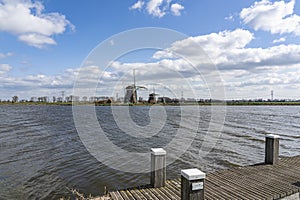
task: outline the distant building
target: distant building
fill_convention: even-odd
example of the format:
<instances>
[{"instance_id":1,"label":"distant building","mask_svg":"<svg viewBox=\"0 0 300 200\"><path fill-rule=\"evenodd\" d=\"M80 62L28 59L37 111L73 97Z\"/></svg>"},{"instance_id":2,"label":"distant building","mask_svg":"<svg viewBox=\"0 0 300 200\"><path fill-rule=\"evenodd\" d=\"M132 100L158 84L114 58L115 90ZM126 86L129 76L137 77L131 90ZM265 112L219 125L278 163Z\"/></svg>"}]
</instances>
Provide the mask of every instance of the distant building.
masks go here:
<instances>
[{"instance_id":1,"label":"distant building","mask_svg":"<svg viewBox=\"0 0 300 200\"><path fill-rule=\"evenodd\" d=\"M143 97L139 97L139 101L138 99L139 102L143 102Z\"/></svg>"},{"instance_id":2,"label":"distant building","mask_svg":"<svg viewBox=\"0 0 300 200\"><path fill-rule=\"evenodd\" d=\"M38 102L49 102L49 98L46 96L42 96L44 97L39 97L37 98Z\"/></svg>"},{"instance_id":3,"label":"distant building","mask_svg":"<svg viewBox=\"0 0 300 200\"><path fill-rule=\"evenodd\" d=\"M166 103L172 103L172 99L168 97L159 97L157 101L157 102L165 104Z\"/></svg>"},{"instance_id":4,"label":"distant building","mask_svg":"<svg viewBox=\"0 0 300 200\"><path fill-rule=\"evenodd\" d=\"M184 101L187 103L196 103L198 101L194 98L188 98Z\"/></svg>"}]
</instances>

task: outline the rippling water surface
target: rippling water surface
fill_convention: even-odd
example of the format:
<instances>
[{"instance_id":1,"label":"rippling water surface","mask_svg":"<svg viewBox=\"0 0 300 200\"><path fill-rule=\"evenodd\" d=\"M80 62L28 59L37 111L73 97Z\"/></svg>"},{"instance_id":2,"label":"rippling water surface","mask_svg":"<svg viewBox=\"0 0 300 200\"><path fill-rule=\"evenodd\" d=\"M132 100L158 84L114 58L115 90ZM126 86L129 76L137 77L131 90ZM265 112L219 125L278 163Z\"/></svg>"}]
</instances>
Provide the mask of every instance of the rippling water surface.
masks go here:
<instances>
[{"instance_id":1,"label":"rippling water surface","mask_svg":"<svg viewBox=\"0 0 300 200\"><path fill-rule=\"evenodd\" d=\"M61 197L67 197L71 195L68 188L74 188L87 195L90 194L95 195L103 193L105 187L111 190L149 183L149 174L137 174L127 173L109 168L102 164L90 155L81 141L75 127L72 112L72 107L64 106L21 106L1 105L0 111L0 199L57 199ZM210 117L210 107L199 107L201 118L196 136L192 144L184 154L173 163L167 167L168 178L178 178L181 168L197 167L206 172L237 166L253 164L262 162L264 158L264 140L265 134L277 134L281 135L280 146L280 155L285 156L300 155L300 106L244 106L227 107L226 118L223 130L213 150L203 158L199 159L199 152L209 125ZM154 146L165 146L170 143L175 136L179 127L186 130L190 129L188 124L180 125L181 113L180 107L164 106L167 117L163 127L160 132L149 138L135 138L123 132L115 122L110 107L95 107L99 123L109 139L116 145L129 152L145 152ZM144 106L128 107L133 121L140 126L146 126L151 122L150 107ZM187 121L193 122L195 115L185 115Z\"/></svg>"}]
</instances>

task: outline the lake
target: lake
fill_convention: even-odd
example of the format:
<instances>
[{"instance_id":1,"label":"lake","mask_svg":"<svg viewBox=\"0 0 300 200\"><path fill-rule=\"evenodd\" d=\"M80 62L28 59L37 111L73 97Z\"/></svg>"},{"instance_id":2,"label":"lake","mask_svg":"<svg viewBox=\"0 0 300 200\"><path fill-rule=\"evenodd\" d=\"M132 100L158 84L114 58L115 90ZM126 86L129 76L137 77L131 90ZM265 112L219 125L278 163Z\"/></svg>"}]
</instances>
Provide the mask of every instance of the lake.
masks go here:
<instances>
[{"instance_id":1,"label":"lake","mask_svg":"<svg viewBox=\"0 0 300 200\"><path fill-rule=\"evenodd\" d=\"M89 152L82 141L82 135L78 134L74 121L71 106L0 105L0 199L54 199L71 196L70 189L76 189L85 194L100 195L104 190L105 186L109 191L149 183L149 173L134 173L134 168L128 170L128 172L109 167L99 161L93 156ZM280 156L294 156L300 154L300 106L227 106L226 115L223 131L218 134L212 149L203 157L199 158L199 150L204 143L205 134L210 127L211 110L209 106L191 107L199 113L199 119L197 131L190 127L189 123L195 123L195 115L186 113L182 116L181 106L167 106L158 108L165 114L160 129L155 129L155 133L147 132L139 132L139 137L128 134L118 124L114 118L114 109L107 106L95 107L97 119L107 138L115 145L126 152L148 153L152 147L164 147L173 142L179 129L186 133L194 131L193 140L186 150L167 167L167 178L177 178L180 174L180 169L193 167L197 167L206 172L210 172L231 167L254 164L264 161L264 140L266 134L277 134L281 136L280 143ZM160 122L160 115L152 112L150 106L131 106L126 108L129 112L132 121L140 127L146 127L153 121ZM108 161L115 152L107 152L103 158ZM185 142L184 138L175 140L179 147ZM134 131L134 127L126 127L126 123L122 123L125 129ZM185 124L180 123L183 117ZM138 159L134 164L139 165ZM106 150L99 147L99 151Z\"/></svg>"}]
</instances>

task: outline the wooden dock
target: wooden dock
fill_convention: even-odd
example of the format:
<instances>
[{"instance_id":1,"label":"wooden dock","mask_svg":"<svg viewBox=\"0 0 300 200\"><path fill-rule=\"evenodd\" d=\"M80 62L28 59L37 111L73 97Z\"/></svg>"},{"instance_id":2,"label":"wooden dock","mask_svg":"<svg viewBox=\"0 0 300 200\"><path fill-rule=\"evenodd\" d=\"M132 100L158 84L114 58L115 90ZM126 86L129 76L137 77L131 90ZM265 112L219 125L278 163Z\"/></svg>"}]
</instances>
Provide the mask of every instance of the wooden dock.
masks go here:
<instances>
[{"instance_id":1,"label":"wooden dock","mask_svg":"<svg viewBox=\"0 0 300 200\"><path fill-rule=\"evenodd\" d=\"M300 156L293 157L281 158L275 165L261 164L250 166L234 168L220 171L212 173L208 173L205 179L205 199L221 200L234 199L279 199L287 197L296 193L299 200L300 184ZM181 181L179 178L174 180L167 180L165 187L153 188L149 185L117 191L109 192L108 197L106 198L113 200L145 200L149 199L158 200L181 200Z\"/></svg>"}]
</instances>

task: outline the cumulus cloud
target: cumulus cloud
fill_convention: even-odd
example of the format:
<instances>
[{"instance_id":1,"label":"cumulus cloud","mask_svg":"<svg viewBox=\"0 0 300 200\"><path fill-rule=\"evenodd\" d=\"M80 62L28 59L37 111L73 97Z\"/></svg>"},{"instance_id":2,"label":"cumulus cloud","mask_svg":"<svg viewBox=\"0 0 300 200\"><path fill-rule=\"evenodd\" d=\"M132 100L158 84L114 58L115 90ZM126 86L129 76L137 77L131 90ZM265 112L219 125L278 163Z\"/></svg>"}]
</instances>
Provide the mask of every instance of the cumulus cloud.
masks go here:
<instances>
[{"instance_id":1,"label":"cumulus cloud","mask_svg":"<svg viewBox=\"0 0 300 200\"><path fill-rule=\"evenodd\" d=\"M244 23L250 26L256 30L262 30L271 32L273 34L277 34L292 33L298 36L300 35L300 16L294 13L295 0L291 0L288 2L283 1L278 1L272 2L268 0L260 0L262 1L255 2L252 6L248 8L244 8L240 13L240 17Z\"/></svg>"},{"instance_id":2,"label":"cumulus cloud","mask_svg":"<svg viewBox=\"0 0 300 200\"><path fill-rule=\"evenodd\" d=\"M161 4L162 6L163 0L150 0L147 4L147 11L149 14L154 16L157 17L161 18L162 17L166 14L165 11L164 11L160 8Z\"/></svg>"},{"instance_id":3,"label":"cumulus cloud","mask_svg":"<svg viewBox=\"0 0 300 200\"><path fill-rule=\"evenodd\" d=\"M185 9L183 8L185 7L177 3L174 4L172 4L171 7L171 12L174 14L172 15L179 16L181 15L181 10Z\"/></svg>"},{"instance_id":4,"label":"cumulus cloud","mask_svg":"<svg viewBox=\"0 0 300 200\"><path fill-rule=\"evenodd\" d=\"M203 35L194 37L190 37L184 40L178 41L173 44L171 48L155 53L153 57L157 59L170 56L171 52L179 54L179 55L187 57L195 63L203 63L204 59L199 56L201 55L205 56L206 53L212 60L215 64L227 63L231 59L229 58L230 52L236 53L243 51L243 48L252 41L254 37L252 33L246 30L241 29L237 29L233 31L224 31L217 33L212 33L207 35Z\"/></svg>"},{"instance_id":5,"label":"cumulus cloud","mask_svg":"<svg viewBox=\"0 0 300 200\"><path fill-rule=\"evenodd\" d=\"M39 48L41 48L45 45L51 44L52 45L57 43L51 38L50 37L38 34L33 33L31 34L21 35L19 36L19 40L24 42L28 44L29 45Z\"/></svg>"},{"instance_id":6,"label":"cumulus cloud","mask_svg":"<svg viewBox=\"0 0 300 200\"><path fill-rule=\"evenodd\" d=\"M23 76L24 77L14 76L10 74L6 74L13 68L8 65L0 65L0 76L2 75L0 82L0 99L6 99L12 96L16 95L20 97L20 99L30 99L30 97L51 96L58 96L63 89L66 93L71 94L76 74L73 70L67 70L61 74L53 75L39 74Z\"/></svg>"},{"instance_id":7,"label":"cumulus cloud","mask_svg":"<svg viewBox=\"0 0 300 200\"><path fill-rule=\"evenodd\" d=\"M136 10L134 9L141 10L145 3L144 1L139 0L129 8L132 10Z\"/></svg>"},{"instance_id":8,"label":"cumulus cloud","mask_svg":"<svg viewBox=\"0 0 300 200\"><path fill-rule=\"evenodd\" d=\"M173 43L167 49L158 51L153 55L154 61L148 62L129 63L117 61L112 61L108 70L104 71L95 63L90 63L79 69L68 69L62 74L51 76L41 74L23 77L13 77L9 76L10 66L4 65L0 65L0 75L2 74L0 81L0 94L7 94L7 91L12 91L10 95L14 95L18 92L24 91L34 95L32 91L42 94L46 91L57 96L58 91L64 90L71 94L75 78L82 80L84 84L76 85L82 89L82 94L92 94L86 89L92 89L96 87L99 95L114 94L118 93L122 96L125 86L133 83L132 70L136 68L136 82L151 89L155 85L156 91L162 95L180 95L183 86L186 92L189 86L195 90L185 93L186 97L194 95L199 98L209 98L209 93L207 89L205 81L209 82L216 79L209 79L209 76L218 76L218 74L210 74L209 68L214 65L207 65L210 61L215 64L223 80L229 98L257 98L259 97L268 98L268 96L259 96L264 90L267 95L272 88L276 86L276 93L282 92L284 98L300 98L299 94L300 88L300 45L291 44L287 45L283 44L264 48L257 48L250 45L255 38L251 31L240 29L235 30L230 30L187 38ZM166 88L173 93L168 93L162 89ZM207 58L205 54L211 59L205 60ZM146 96L150 92L146 92Z\"/></svg>"},{"instance_id":9,"label":"cumulus cloud","mask_svg":"<svg viewBox=\"0 0 300 200\"><path fill-rule=\"evenodd\" d=\"M18 36L19 40L23 41L29 45L34 46L40 48L48 44L57 44L52 38L53 35L61 34L65 32L68 26L73 30L74 26L68 21L64 15L57 13L43 13L44 7L42 3L37 1L33 2L30 0L0 0L0 31L8 32Z\"/></svg>"},{"instance_id":10,"label":"cumulus cloud","mask_svg":"<svg viewBox=\"0 0 300 200\"><path fill-rule=\"evenodd\" d=\"M184 10L184 6L178 3L172 3L171 5L172 0L149 0L145 1L139 0L128 9L133 10L137 10L141 11L143 9L150 15L160 18L164 17L166 14L170 13L174 15L175 16L179 16L181 15L181 11Z\"/></svg>"},{"instance_id":11,"label":"cumulus cloud","mask_svg":"<svg viewBox=\"0 0 300 200\"><path fill-rule=\"evenodd\" d=\"M185 57L200 65L204 63L204 59L200 57L202 50L203 54L207 54L213 63L221 70L229 70L240 69L251 70L260 68L266 69L266 67L279 66L288 66L288 65L300 63L300 45L281 45L264 48L253 48L247 47L254 38L253 34L247 30L239 29L231 31L224 31L217 33L213 33L206 35L191 37L184 40L175 42L171 47L163 51L158 51L152 57L157 59L168 58L174 58L177 54Z\"/></svg>"},{"instance_id":12,"label":"cumulus cloud","mask_svg":"<svg viewBox=\"0 0 300 200\"><path fill-rule=\"evenodd\" d=\"M255 39L252 33L247 30L239 29L231 31L225 31L192 37L173 43L170 48L156 52L152 58L159 59L170 60L183 58L192 61L197 67L200 72L206 72L206 66L209 60L205 60L203 54L207 54L210 59L216 66L224 80L225 87L228 91L230 96L239 96L233 92L235 91L245 97L249 94L249 90L256 91L251 98L255 98L261 91L257 92L257 89L260 87L268 91L274 86L279 89L280 87L285 88L290 88L289 92L284 92L284 88L281 93L292 98L299 98L299 96L289 95L291 88L296 88L300 89L299 85L300 49L300 45L292 44L284 45L286 44L276 45L271 47L261 48L250 47L250 43ZM295 89L293 91L295 95Z\"/></svg>"},{"instance_id":13,"label":"cumulus cloud","mask_svg":"<svg viewBox=\"0 0 300 200\"><path fill-rule=\"evenodd\" d=\"M284 67L280 66L275 66L264 73L251 73L243 70L223 71L222 76L224 80L224 84L228 94L230 94L231 98L253 98L251 99L259 98L270 99L270 91L274 90L276 95L275 96L276 99L287 99L285 98L299 99L300 97L297 93L299 92L300 88L300 76L299 63L294 65L289 65Z\"/></svg>"},{"instance_id":14,"label":"cumulus cloud","mask_svg":"<svg viewBox=\"0 0 300 200\"><path fill-rule=\"evenodd\" d=\"M195 70L191 64L186 61L182 59L163 59L155 62L145 63L140 62L138 63L121 63L116 61L111 64L111 66L115 73L120 74L119 78L129 78L128 81L132 80L131 74L133 69L136 69L136 74L141 80L146 81L154 81L152 80L161 81L167 79L182 78L183 76L187 78L195 74Z\"/></svg>"},{"instance_id":15,"label":"cumulus cloud","mask_svg":"<svg viewBox=\"0 0 300 200\"><path fill-rule=\"evenodd\" d=\"M10 65L6 64L0 64L0 76L4 76L3 75L8 73L12 68Z\"/></svg>"},{"instance_id":16,"label":"cumulus cloud","mask_svg":"<svg viewBox=\"0 0 300 200\"><path fill-rule=\"evenodd\" d=\"M273 43L281 43L286 41L287 40L283 37L278 39L273 40Z\"/></svg>"}]
</instances>

